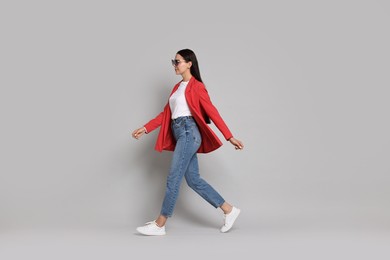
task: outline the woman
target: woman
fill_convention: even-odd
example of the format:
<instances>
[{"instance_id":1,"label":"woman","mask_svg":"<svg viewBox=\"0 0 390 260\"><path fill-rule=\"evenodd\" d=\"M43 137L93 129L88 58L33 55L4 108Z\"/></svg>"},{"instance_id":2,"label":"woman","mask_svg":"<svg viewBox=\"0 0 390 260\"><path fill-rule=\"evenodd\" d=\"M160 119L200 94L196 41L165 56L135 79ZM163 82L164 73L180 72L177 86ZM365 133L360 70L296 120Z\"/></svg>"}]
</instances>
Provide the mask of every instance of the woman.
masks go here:
<instances>
[{"instance_id":1,"label":"woman","mask_svg":"<svg viewBox=\"0 0 390 260\"><path fill-rule=\"evenodd\" d=\"M211 101L200 75L197 59L194 52L188 49L178 51L172 63L175 69L176 74L182 76L182 80L174 86L168 102L163 111L156 117L142 127L135 130L131 135L138 140L143 134L148 133L160 127L155 149L160 152L163 150L174 151L170 171L167 177L166 191L160 214L157 219L137 228L138 232L145 235L165 235L165 225L168 217L172 216L175 204L178 196L180 184L184 175L188 185L214 207L222 210L224 214L224 224L221 229L221 233L230 230L241 210L226 202L216 190L200 177L198 167L197 153L208 153L220 147L222 143L208 125L210 118L227 140L238 150L243 150L242 142L234 138L215 107Z\"/></svg>"}]
</instances>

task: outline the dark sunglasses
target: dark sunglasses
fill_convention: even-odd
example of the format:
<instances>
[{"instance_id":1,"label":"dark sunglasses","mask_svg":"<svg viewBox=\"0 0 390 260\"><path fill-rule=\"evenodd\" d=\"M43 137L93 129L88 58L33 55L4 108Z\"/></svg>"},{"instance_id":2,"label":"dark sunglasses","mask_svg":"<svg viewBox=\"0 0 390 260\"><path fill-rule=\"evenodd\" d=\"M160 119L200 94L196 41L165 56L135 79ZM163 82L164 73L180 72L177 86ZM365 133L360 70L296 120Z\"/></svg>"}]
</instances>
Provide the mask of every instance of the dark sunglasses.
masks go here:
<instances>
[{"instance_id":1,"label":"dark sunglasses","mask_svg":"<svg viewBox=\"0 0 390 260\"><path fill-rule=\"evenodd\" d=\"M178 60L174 59L176 60L171 60L173 66L177 66L181 63L179 62L185 62L185 60Z\"/></svg>"}]
</instances>

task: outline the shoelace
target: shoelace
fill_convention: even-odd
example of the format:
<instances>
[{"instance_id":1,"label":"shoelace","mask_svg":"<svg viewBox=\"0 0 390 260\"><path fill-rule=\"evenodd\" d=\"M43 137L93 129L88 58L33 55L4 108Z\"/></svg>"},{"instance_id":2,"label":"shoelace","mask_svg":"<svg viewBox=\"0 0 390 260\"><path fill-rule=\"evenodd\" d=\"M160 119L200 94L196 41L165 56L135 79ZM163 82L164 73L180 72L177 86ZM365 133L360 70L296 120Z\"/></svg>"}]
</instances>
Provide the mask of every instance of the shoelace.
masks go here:
<instances>
[{"instance_id":1,"label":"shoelace","mask_svg":"<svg viewBox=\"0 0 390 260\"><path fill-rule=\"evenodd\" d=\"M149 226L152 225L153 225L157 227L157 228L161 228L163 227L159 227L156 222L157 221L151 221L144 224Z\"/></svg>"}]
</instances>

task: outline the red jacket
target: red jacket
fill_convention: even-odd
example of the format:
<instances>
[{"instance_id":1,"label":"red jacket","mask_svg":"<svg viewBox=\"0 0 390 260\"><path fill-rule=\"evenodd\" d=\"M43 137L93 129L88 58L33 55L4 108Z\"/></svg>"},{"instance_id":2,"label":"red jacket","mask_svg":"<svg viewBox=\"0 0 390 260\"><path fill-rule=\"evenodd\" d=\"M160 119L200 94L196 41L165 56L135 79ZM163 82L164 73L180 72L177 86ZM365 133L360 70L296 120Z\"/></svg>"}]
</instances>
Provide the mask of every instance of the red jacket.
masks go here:
<instances>
[{"instance_id":1,"label":"red jacket","mask_svg":"<svg viewBox=\"0 0 390 260\"><path fill-rule=\"evenodd\" d=\"M192 115L198 126L202 138L202 142L197 152L200 153L207 153L215 150L223 144L205 121L209 117L227 140L231 138L232 134L211 101L207 91L203 83L197 80L193 77L191 77L185 91L185 97ZM155 147L156 150L160 152L163 150L173 151L176 145L176 141L172 133L171 126L171 110L168 102L161 113L144 125L148 133L154 130L158 127L161 126ZM174 86L170 96L178 89L180 82Z\"/></svg>"}]
</instances>

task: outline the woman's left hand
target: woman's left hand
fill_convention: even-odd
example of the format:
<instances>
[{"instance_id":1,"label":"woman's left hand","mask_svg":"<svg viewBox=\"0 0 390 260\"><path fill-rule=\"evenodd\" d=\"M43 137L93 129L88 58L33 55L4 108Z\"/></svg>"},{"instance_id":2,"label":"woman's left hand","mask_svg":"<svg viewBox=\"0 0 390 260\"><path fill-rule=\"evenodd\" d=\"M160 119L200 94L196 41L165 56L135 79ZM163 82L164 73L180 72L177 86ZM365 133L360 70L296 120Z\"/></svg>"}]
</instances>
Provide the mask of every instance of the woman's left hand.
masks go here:
<instances>
[{"instance_id":1,"label":"woman's left hand","mask_svg":"<svg viewBox=\"0 0 390 260\"><path fill-rule=\"evenodd\" d=\"M233 137L232 136L229 140L232 145L234 145L236 150L241 150L245 147L244 146L242 142L238 140Z\"/></svg>"}]
</instances>

